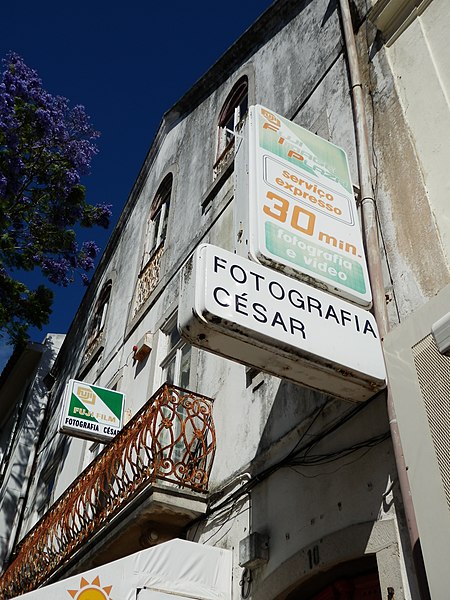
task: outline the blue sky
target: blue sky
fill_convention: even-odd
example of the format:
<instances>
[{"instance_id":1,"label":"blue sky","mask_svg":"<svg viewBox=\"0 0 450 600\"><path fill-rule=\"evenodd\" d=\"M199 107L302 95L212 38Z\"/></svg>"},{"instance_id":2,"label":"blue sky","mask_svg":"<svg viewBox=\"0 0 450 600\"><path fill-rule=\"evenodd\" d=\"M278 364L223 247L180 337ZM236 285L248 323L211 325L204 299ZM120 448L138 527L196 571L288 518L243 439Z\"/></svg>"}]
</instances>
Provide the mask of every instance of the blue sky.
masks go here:
<instances>
[{"instance_id":1,"label":"blue sky","mask_svg":"<svg viewBox=\"0 0 450 600\"><path fill-rule=\"evenodd\" d=\"M98 156L94 159L90 176L85 181L88 199L94 203L105 202L113 205L113 225L118 218L151 143L162 116L259 16L273 0L228 0L224 5L200 0L188 3L175 0L168 3L131 1L124 4L99 1L67 3L45 0L39 3L26 0L18 3L7 2L2 8L2 34L0 38L0 57L12 50L20 54L28 65L37 71L49 92L67 97L72 104L84 104L94 126L101 132ZM80 284L67 288L56 288L54 307L50 322L43 330L30 330L31 340L41 342L47 332L66 333L85 290ZM86 232L86 239L95 239L103 250L112 228L107 231L95 230ZM11 350L0 341L0 372Z\"/></svg>"}]
</instances>

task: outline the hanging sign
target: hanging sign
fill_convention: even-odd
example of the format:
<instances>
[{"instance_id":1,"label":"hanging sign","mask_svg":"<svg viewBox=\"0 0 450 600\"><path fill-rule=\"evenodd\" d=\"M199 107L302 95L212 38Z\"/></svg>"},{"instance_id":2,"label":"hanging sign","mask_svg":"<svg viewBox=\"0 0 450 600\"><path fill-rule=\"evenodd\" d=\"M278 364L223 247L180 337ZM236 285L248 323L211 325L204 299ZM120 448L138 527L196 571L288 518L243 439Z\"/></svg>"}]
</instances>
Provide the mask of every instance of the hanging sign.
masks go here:
<instances>
[{"instance_id":1,"label":"hanging sign","mask_svg":"<svg viewBox=\"0 0 450 600\"><path fill-rule=\"evenodd\" d=\"M66 387L60 421L60 431L73 436L91 440L106 442L113 438L120 430L123 424L124 394L117 391L70 379Z\"/></svg>"},{"instance_id":2,"label":"hanging sign","mask_svg":"<svg viewBox=\"0 0 450 600\"><path fill-rule=\"evenodd\" d=\"M340 148L266 108L257 105L250 107L243 144L237 144L236 159L236 188L238 252L256 261L286 273L368 308L372 300L362 238L350 176L346 153Z\"/></svg>"},{"instance_id":3,"label":"hanging sign","mask_svg":"<svg viewBox=\"0 0 450 600\"><path fill-rule=\"evenodd\" d=\"M182 270L178 325L180 332L192 345L207 349L217 354L335 396L360 401L367 399L385 386L385 369L377 325L371 313L348 302L273 270L215 246L205 244L198 247L195 253Z\"/></svg>"}]
</instances>

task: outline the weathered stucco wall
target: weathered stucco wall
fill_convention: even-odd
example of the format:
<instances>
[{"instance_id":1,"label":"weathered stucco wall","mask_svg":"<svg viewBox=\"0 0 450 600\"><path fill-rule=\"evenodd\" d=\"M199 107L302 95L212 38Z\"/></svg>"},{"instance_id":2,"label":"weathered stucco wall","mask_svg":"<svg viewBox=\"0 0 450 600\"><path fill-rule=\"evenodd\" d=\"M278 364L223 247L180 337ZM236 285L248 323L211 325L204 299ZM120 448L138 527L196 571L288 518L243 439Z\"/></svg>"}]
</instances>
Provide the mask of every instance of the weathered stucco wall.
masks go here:
<instances>
[{"instance_id":1,"label":"weathered stucco wall","mask_svg":"<svg viewBox=\"0 0 450 600\"><path fill-rule=\"evenodd\" d=\"M450 25L450 11L445 0L434 0L421 15L417 17L388 50L387 54L394 73L396 89L406 118L408 123L428 195L428 199L448 263L450 256L450 218L448 212L448 200L450 193L450 182L447 176L450 153L448 141L450 134L450 112L449 108L450 76L448 65L448 32Z\"/></svg>"},{"instance_id":2,"label":"weathered stucco wall","mask_svg":"<svg viewBox=\"0 0 450 600\"><path fill-rule=\"evenodd\" d=\"M166 118L145 163L113 243L109 248L67 341L59 367L59 381L52 392L55 411L47 433L48 456L62 456L54 498L60 494L90 459L89 443L57 435L57 404L67 378L77 376L105 386L116 380L127 395L126 408L133 415L162 383L161 361L165 350L164 328L177 307L180 269L199 242L208 242L233 250L233 180L230 174L213 181L218 114L235 81L244 73L250 73L250 97L346 149L354 182L358 184L352 108L336 3L325 0L280 3L292 15L282 28L276 20L285 13L272 12L273 21L250 53L234 51L228 70L221 64L216 86L205 94L198 88L191 106L175 118L176 106ZM394 520L398 492L390 483L397 477L389 439L335 462L333 452L389 431L382 398L378 399L314 449L330 459L329 465L279 469L258 488L190 532L193 539L234 548L234 593L239 597L238 547L240 539L255 529L270 534L271 559L265 571L259 572L257 594L264 598L264 589L272 590L272 596L341 560L356 558L360 552L376 555L378 547L392 549L401 543L394 524L375 549L371 534L381 521ZM352 407L351 403L335 400L267 375L249 373L245 366L193 349L191 382L194 390L214 398L214 416L217 432L217 455L209 489L219 497L286 456L301 442L341 419ZM374 98L372 143L376 160L377 202L400 316L409 313L437 291L449 277L427 194L422 166L405 118L400 91L391 77L384 50L380 49L364 76ZM170 170L174 176L167 235L158 285L136 318L130 313L141 262L145 230L151 203L163 178ZM86 366L83 352L95 304L105 283L113 282L102 351ZM152 336L152 353L140 364L132 360L133 346L148 331ZM308 549L326 539L318 563L307 569ZM408 583L399 578L395 598L408 597ZM293 563L304 566L285 580L279 576ZM365 32L360 34L361 56L367 56ZM207 193L212 197L206 211L201 205ZM346 535L362 524L365 531ZM380 564L392 562L388 555Z\"/></svg>"},{"instance_id":3,"label":"weathered stucco wall","mask_svg":"<svg viewBox=\"0 0 450 600\"><path fill-rule=\"evenodd\" d=\"M443 176L448 160L448 150L445 140L450 121L448 103L444 100L445 86L425 36L429 35L438 48L440 56L445 56L440 23L448 21L450 12L434 1L423 15L426 23L434 22L436 29L431 35L423 32L420 19L415 19L389 48L380 46L380 40L370 23L360 28L359 45L367 95L367 109L372 126L371 139L376 200L381 223L381 230L393 283L398 319L402 319L422 305L448 283L450 275L448 261L448 218L445 206L448 193L448 184ZM370 59L364 60L369 45ZM443 16L435 18L438 13Z\"/></svg>"}]
</instances>

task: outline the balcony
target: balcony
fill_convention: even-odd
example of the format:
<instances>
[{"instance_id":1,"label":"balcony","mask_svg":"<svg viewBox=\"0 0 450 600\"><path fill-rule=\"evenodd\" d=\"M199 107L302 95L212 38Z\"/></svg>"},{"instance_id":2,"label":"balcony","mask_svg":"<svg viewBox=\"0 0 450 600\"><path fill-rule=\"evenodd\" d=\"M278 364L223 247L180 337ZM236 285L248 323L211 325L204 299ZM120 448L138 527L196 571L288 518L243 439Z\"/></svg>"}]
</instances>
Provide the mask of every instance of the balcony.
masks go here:
<instances>
[{"instance_id":1,"label":"balcony","mask_svg":"<svg viewBox=\"0 0 450 600\"><path fill-rule=\"evenodd\" d=\"M0 598L5 600L30 591L64 574L72 574L110 561L166 539L178 536L187 525L205 510L208 481L215 454L215 431L212 416L212 401L200 395L172 386L164 385L78 477L20 543L8 568L0 579Z\"/></svg>"}]
</instances>

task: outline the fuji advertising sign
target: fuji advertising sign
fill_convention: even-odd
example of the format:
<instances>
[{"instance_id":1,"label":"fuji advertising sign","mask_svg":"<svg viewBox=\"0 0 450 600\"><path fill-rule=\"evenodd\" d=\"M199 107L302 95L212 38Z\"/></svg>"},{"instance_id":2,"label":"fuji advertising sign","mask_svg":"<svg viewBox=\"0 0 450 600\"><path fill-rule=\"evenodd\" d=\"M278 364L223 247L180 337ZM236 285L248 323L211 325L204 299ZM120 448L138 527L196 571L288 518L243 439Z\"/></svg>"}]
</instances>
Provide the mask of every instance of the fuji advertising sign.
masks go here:
<instances>
[{"instance_id":1,"label":"fuji advertising sign","mask_svg":"<svg viewBox=\"0 0 450 600\"><path fill-rule=\"evenodd\" d=\"M217 354L335 396L356 401L365 401L385 386L385 370L378 330L374 317L367 311L341 299L264 266L212 245L205 244L198 247L182 270L178 326L183 337L193 345L207 349Z\"/></svg>"},{"instance_id":2,"label":"fuji advertising sign","mask_svg":"<svg viewBox=\"0 0 450 600\"><path fill-rule=\"evenodd\" d=\"M90 440L106 442L112 439L120 430L123 424L124 393L74 380L69 380L65 390L63 405L60 418L60 432Z\"/></svg>"},{"instance_id":3,"label":"fuji advertising sign","mask_svg":"<svg viewBox=\"0 0 450 600\"><path fill-rule=\"evenodd\" d=\"M346 153L340 148L266 108L258 105L250 107L242 144L237 144L236 159L236 207L237 253L342 297L361 306L369 307L372 300L362 238L350 176Z\"/></svg>"}]
</instances>

